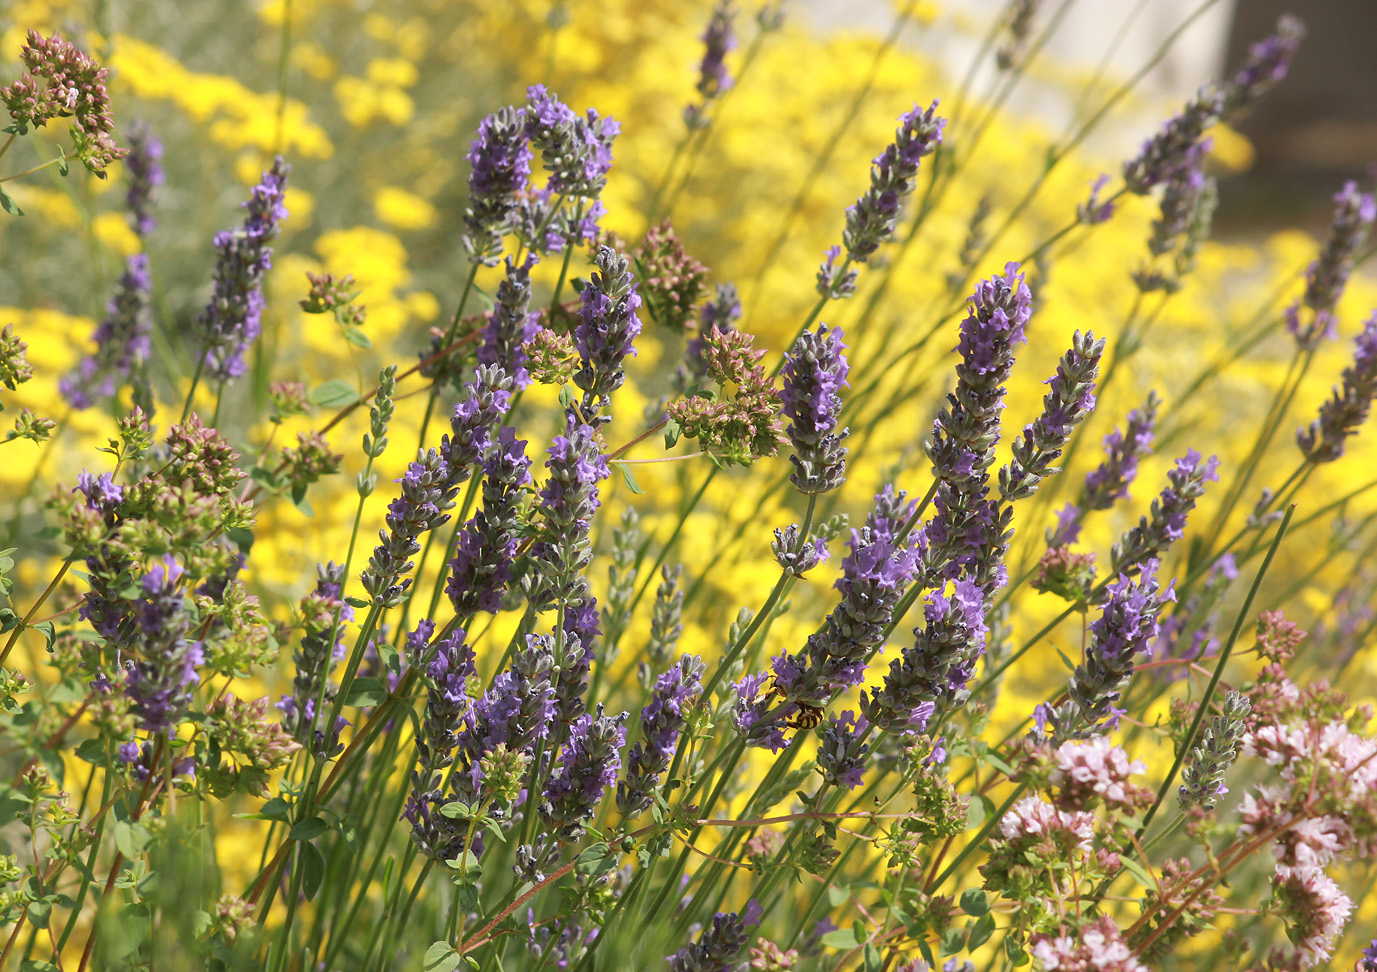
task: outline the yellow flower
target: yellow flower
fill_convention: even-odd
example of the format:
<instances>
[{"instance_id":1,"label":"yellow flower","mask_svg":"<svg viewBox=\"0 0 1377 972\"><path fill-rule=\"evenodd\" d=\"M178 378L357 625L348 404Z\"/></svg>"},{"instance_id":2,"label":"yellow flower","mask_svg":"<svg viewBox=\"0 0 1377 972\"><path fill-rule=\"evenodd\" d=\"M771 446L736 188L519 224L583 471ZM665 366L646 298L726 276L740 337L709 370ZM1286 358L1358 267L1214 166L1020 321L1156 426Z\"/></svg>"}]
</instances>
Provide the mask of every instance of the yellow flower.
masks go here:
<instances>
[{"instance_id":1,"label":"yellow flower","mask_svg":"<svg viewBox=\"0 0 1377 972\"><path fill-rule=\"evenodd\" d=\"M130 226L124 213L111 212L102 214L93 221L93 232L98 240L113 252L124 258L140 251L141 247L140 239Z\"/></svg>"},{"instance_id":2,"label":"yellow flower","mask_svg":"<svg viewBox=\"0 0 1377 972\"><path fill-rule=\"evenodd\" d=\"M374 195L374 207L379 219L399 229L408 230L424 229L434 224L436 214L434 207L424 199L404 189L394 186L383 186Z\"/></svg>"}]
</instances>

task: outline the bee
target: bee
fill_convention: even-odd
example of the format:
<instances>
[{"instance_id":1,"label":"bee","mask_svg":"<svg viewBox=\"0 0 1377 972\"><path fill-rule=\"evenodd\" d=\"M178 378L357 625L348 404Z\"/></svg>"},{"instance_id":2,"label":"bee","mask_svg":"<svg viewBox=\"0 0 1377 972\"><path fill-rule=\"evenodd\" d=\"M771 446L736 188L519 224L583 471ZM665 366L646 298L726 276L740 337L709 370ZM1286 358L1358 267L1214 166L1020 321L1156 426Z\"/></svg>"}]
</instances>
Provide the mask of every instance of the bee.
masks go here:
<instances>
[{"instance_id":1,"label":"bee","mask_svg":"<svg viewBox=\"0 0 1377 972\"><path fill-rule=\"evenodd\" d=\"M821 707L812 706L799 702L794 702L798 710L785 724L790 728L803 731L811 730L822 722L825 709ZM770 677L766 698L783 697L783 692L779 689L775 676Z\"/></svg>"}]
</instances>

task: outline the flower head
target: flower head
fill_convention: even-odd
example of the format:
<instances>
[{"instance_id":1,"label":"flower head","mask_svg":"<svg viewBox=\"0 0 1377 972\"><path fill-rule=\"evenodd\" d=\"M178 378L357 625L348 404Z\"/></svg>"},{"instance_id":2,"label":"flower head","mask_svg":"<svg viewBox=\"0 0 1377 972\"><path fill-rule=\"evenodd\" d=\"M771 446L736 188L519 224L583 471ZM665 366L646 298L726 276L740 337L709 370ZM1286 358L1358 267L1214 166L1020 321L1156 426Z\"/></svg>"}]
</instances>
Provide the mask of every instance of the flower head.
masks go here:
<instances>
[{"instance_id":1,"label":"flower head","mask_svg":"<svg viewBox=\"0 0 1377 972\"><path fill-rule=\"evenodd\" d=\"M840 443L849 430L835 431L842 406L841 392L849 371L841 330L820 323L816 331L804 331L793 346L782 369L783 385L781 395L783 415L790 421L787 432L795 452L790 458L796 469L790 477L797 489L807 494L828 492L840 486L845 476L847 449Z\"/></svg>"},{"instance_id":2,"label":"flower head","mask_svg":"<svg viewBox=\"0 0 1377 972\"><path fill-rule=\"evenodd\" d=\"M1297 431L1297 441L1307 460L1316 464L1335 461L1343 455L1346 441L1365 421L1370 411L1374 395L1377 391L1377 311L1365 323L1363 331L1356 340L1353 363L1343 371L1341 386L1334 389L1331 398L1321 406L1318 417L1307 427Z\"/></svg>"}]
</instances>

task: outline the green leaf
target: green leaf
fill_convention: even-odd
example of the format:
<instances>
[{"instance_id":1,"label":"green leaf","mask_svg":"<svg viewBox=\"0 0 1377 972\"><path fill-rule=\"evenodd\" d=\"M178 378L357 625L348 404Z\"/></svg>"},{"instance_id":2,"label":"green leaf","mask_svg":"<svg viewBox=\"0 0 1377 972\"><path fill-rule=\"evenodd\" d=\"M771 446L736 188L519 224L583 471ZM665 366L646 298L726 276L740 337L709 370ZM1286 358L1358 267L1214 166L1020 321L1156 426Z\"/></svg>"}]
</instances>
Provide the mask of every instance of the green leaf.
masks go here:
<instances>
[{"instance_id":1,"label":"green leaf","mask_svg":"<svg viewBox=\"0 0 1377 972\"><path fill-rule=\"evenodd\" d=\"M995 930L995 921L992 914L986 913L974 922L971 928L966 947L970 950L974 950L989 940Z\"/></svg>"},{"instance_id":2,"label":"green leaf","mask_svg":"<svg viewBox=\"0 0 1377 972\"><path fill-rule=\"evenodd\" d=\"M371 606L371 602L365 599L350 595L345 597L345 602L351 606L357 608L367 608Z\"/></svg>"},{"instance_id":3,"label":"green leaf","mask_svg":"<svg viewBox=\"0 0 1377 972\"><path fill-rule=\"evenodd\" d=\"M960 897L960 906L963 912L972 916L983 916L989 913L989 905L983 890L972 888L962 893Z\"/></svg>"},{"instance_id":4,"label":"green leaf","mask_svg":"<svg viewBox=\"0 0 1377 972\"><path fill-rule=\"evenodd\" d=\"M682 428L678 422L671 418L666 420L666 425L664 435L665 444L667 449L673 448L677 443L682 433Z\"/></svg>"},{"instance_id":5,"label":"green leaf","mask_svg":"<svg viewBox=\"0 0 1377 972\"><path fill-rule=\"evenodd\" d=\"M317 815L294 824L289 834L289 839L305 842L313 840L329 831L330 827Z\"/></svg>"},{"instance_id":6,"label":"green leaf","mask_svg":"<svg viewBox=\"0 0 1377 972\"><path fill-rule=\"evenodd\" d=\"M829 903L832 908L837 908L850 900L851 893L849 888L833 884L828 886L827 891Z\"/></svg>"},{"instance_id":7,"label":"green leaf","mask_svg":"<svg viewBox=\"0 0 1377 972\"><path fill-rule=\"evenodd\" d=\"M644 494L644 490L639 485L629 465L624 462L615 463L622 474L623 479L626 486L633 494L640 495Z\"/></svg>"},{"instance_id":8,"label":"green leaf","mask_svg":"<svg viewBox=\"0 0 1377 972\"><path fill-rule=\"evenodd\" d=\"M609 872L617 866L617 859L605 842L597 842L583 851L576 860L575 867L576 873L586 876L595 877Z\"/></svg>"},{"instance_id":9,"label":"green leaf","mask_svg":"<svg viewBox=\"0 0 1377 972\"><path fill-rule=\"evenodd\" d=\"M986 754L983 758L983 762L996 769L1007 776L1013 775L1013 768L1005 761L996 754L991 752Z\"/></svg>"},{"instance_id":10,"label":"green leaf","mask_svg":"<svg viewBox=\"0 0 1377 972\"><path fill-rule=\"evenodd\" d=\"M319 386L310 392L308 399L309 403L315 406L325 408L336 408L345 406L359 399L359 395L352 385L341 379L332 379Z\"/></svg>"},{"instance_id":11,"label":"green leaf","mask_svg":"<svg viewBox=\"0 0 1377 972\"><path fill-rule=\"evenodd\" d=\"M93 765L102 766L106 765L106 749L99 739L87 739L77 746L75 753L76 757Z\"/></svg>"},{"instance_id":12,"label":"green leaf","mask_svg":"<svg viewBox=\"0 0 1377 972\"><path fill-rule=\"evenodd\" d=\"M362 707L374 707L386 700L389 694L387 687L378 678L368 677L358 677L352 682L344 704L349 706Z\"/></svg>"},{"instance_id":13,"label":"green leaf","mask_svg":"<svg viewBox=\"0 0 1377 972\"><path fill-rule=\"evenodd\" d=\"M1143 886L1147 888L1153 888L1157 886L1148 872L1137 861L1126 855L1121 855L1119 859L1121 864L1128 873Z\"/></svg>"},{"instance_id":14,"label":"green leaf","mask_svg":"<svg viewBox=\"0 0 1377 972\"><path fill-rule=\"evenodd\" d=\"M0 209L1 209L13 216L24 216L23 212L8 193L4 189L3 185L0 185Z\"/></svg>"},{"instance_id":15,"label":"green leaf","mask_svg":"<svg viewBox=\"0 0 1377 972\"><path fill-rule=\"evenodd\" d=\"M117 849L124 857L132 859L139 855L151 843L151 835L147 829L139 823L120 820L116 820L113 827L114 838Z\"/></svg>"},{"instance_id":16,"label":"green leaf","mask_svg":"<svg viewBox=\"0 0 1377 972\"><path fill-rule=\"evenodd\" d=\"M344 335L349 344L366 349L371 349L373 345L368 335L358 328L352 326L344 329Z\"/></svg>"},{"instance_id":17,"label":"green leaf","mask_svg":"<svg viewBox=\"0 0 1377 972\"><path fill-rule=\"evenodd\" d=\"M868 942L864 945L863 954L864 968L865 972L881 972L883 964L879 950L872 944Z\"/></svg>"},{"instance_id":18,"label":"green leaf","mask_svg":"<svg viewBox=\"0 0 1377 972\"><path fill-rule=\"evenodd\" d=\"M856 939L854 929L835 929L823 935L820 940L822 944L828 947L839 949L851 949L862 943Z\"/></svg>"},{"instance_id":19,"label":"green leaf","mask_svg":"<svg viewBox=\"0 0 1377 972\"><path fill-rule=\"evenodd\" d=\"M460 954L452 945L445 941L437 941L426 951L423 961L424 972L453 972L461 963L463 958Z\"/></svg>"},{"instance_id":20,"label":"green leaf","mask_svg":"<svg viewBox=\"0 0 1377 972\"><path fill-rule=\"evenodd\" d=\"M1006 935L1003 943L1004 951L1010 962L1015 968L1029 963L1030 959L1017 939L1012 935Z\"/></svg>"},{"instance_id":21,"label":"green leaf","mask_svg":"<svg viewBox=\"0 0 1377 972\"><path fill-rule=\"evenodd\" d=\"M567 411L574 402L575 394L573 388L566 384L560 386L559 397L559 402L562 409Z\"/></svg>"},{"instance_id":22,"label":"green leaf","mask_svg":"<svg viewBox=\"0 0 1377 972\"><path fill-rule=\"evenodd\" d=\"M302 891L308 901L313 899L322 882L326 868L324 859L320 852L312 843L301 843L299 847L299 862L302 867Z\"/></svg>"}]
</instances>

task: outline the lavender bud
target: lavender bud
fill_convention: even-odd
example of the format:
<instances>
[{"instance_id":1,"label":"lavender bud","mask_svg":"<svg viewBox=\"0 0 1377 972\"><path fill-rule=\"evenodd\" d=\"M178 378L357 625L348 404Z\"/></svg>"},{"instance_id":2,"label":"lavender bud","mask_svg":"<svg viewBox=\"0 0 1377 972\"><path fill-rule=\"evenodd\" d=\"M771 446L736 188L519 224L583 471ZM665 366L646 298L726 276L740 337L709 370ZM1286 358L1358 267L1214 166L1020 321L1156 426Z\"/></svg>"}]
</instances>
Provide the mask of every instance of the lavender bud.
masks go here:
<instances>
[{"instance_id":1,"label":"lavender bud","mask_svg":"<svg viewBox=\"0 0 1377 972\"><path fill-rule=\"evenodd\" d=\"M526 139L526 110L509 105L484 118L467 155L471 168L468 184L469 199L464 216L466 231L462 238L464 249L471 259L488 266L495 266L502 252L504 236L513 228L517 214L517 197L528 187L533 155Z\"/></svg>"},{"instance_id":2,"label":"lavender bud","mask_svg":"<svg viewBox=\"0 0 1377 972\"><path fill-rule=\"evenodd\" d=\"M881 245L893 237L904 200L912 193L921 159L941 144L946 121L935 114L938 103L935 99L929 108L921 111L917 106L901 117L895 140L872 164L871 186L847 211L847 222L843 237L848 262L866 263Z\"/></svg>"},{"instance_id":3,"label":"lavender bud","mask_svg":"<svg viewBox=\"0 0 1377 972\"><path fill-rule=\"evenodd\" d=\"M1195 218L1196 210L1205 194L1207 181L1201 169L1202 158L1196 157L1191 162L1180 167L1168 177L1162 196L1159 218L1153 222L1153 231L1148 242L1149 251L1155 258L1164 255L1176 248L1179 240L1187 233ZM1175 290L1179 282L1151 269L1150 265L1135 272L1134 279L1143 292L1165 289L1170 292Z\"/></svg>"},{"instance_id":4,"label":"lavender bud","mask_svg":"<svg viewBox=\"0 0 1377 972\"><path fill-rule=\"evenodd\" d=\"M1199 742L1191 749L1190 760L1182 770L1182 783L1178 791L1179 804L1184 811L1197 804L1205 810L1211 810L1219 797L1229 792L1222 781L1237 755L1237 747L1246 728L1245 719L1251 710L1251 702L1237 691L1230 691L1223 702L1222 711L1205 729Z\"/></svg>"},{"instance_id":5,"label":"lavender bud","mask_svg":"<svg viewBox=\"0 0 1377 972\"><path fill-rule=\"evenodd\" d=\"M987 632L984 597L978 585L969 579L955 581L950 598L934 591L927 596L924 610L925 626L914 630L915 644L893 661L880 687L872 695L862 692L861 710L877 727L889 732L921 732L939 702L948 708L960 707L968 696L966 689L984 645Z\"/></svg>"},{"instance_id":6,"label":"lavender bud","mask_svg":"<svg viewBox=\"0 0 1377 972\"><path fill-rule=\"evenodd\" d=\"M816 494L834 490L844 482L847 450L841 443L850 430L835 431L842 406L840 391L846 384L849 366L845 356L841 330L820 323L816 332L804 331L795 343L783 366L782 413L789 420L788 435L796 453L790 457L795 469L790 481L804 494Z\"/></svg>"},{"instance_id":7,"label":"lavender bud","mask_svg":"<svg viewBox=\"0 0 1377 972\"><path fill-rule=\"evenodd\" d=\"M290 167L279 155L244 205L249 213L241 229L223 231L214 238L217 260L213 275L213 291L209 303L197 319L196 329L205 346L202 357L207 376L223 382L241 377L245 369L243 355L261 333L261 317L264 307L262 285L272 264L272 243L287 212L283 201Z\"/></svg>"},{"instance_id":8,"label":"lavender bud","mask_svg":"<svg viewBox=\"0 0 1377 972\"><path fill-rule=\"evenodd\" d=\"M771 548L780 567L792 576L801 576L826 560L829 554L825 539L816 536L811 542L800 543L800 528L798 524L792 524L785 528L774 530L775 539L771 544Z\"/></svg>"},{"instance_id":9,"label":"lavender bud","mask_svg":"<svg viewBox=\"0 0 1377 972\"><path fill-rule=\"evenodd\" d=\"M429 644L436 625L428 619L421 621L406 640L406 651L411 665L425 672L427 684L426 706L416 739L416 759L411 775L411 790L402 817L412 824L412 836L421 851L432 859L445 860L434 855L447 851L454 837L454 825L437 812L443 794L436 776L453 762L452 753L459 740L461 724L470 711L467 680L475 674L472 650L465 644L465 630L457 628L447 637L434 645Z\"/></svg>"},{"instance_id":10,"label":"lavender bud","mask_svg":"<svg viewBox=\"0 0 1377 972\"><path fill-rule=\"evenodd\" d=\"M1365 323L1363 331L1355 341L1354 362L1342 372L1342 385L1334 389L1331 398L1321 406L1318 417L1307 428L1298 430L1297 438L1300 449L1308 461L1318 464L1335 461L1342 456L1347 438L1354 434L1367 418L1377 389L1377 311Z\"/></svg>"},{"instance_id":11,"label":"lavender bud","mask_svg":"<svg viewBox=\"0 0 1377 972\"><path fill-rule=\"evenodd\" d=\"M830 718L824 726L816 760L816 769L827 784L852 790L861 784L870 746L859 741L870 725L864 715L858 717L848 709L839 716Z\"/></svg>"},{"instance_id":12,"label":"lavender bud","mask_svg":"<svg viewBox=\"0 0 1377 972\"><path fill-rule=\"evenodd\" d=\"M650 700L641 713L641 742L634 744L628 754L628 766L625 779L618 784L616 798L618 809L623 816L634 817L650 807L653 801L652 792L660 783L661 776L670 766L689 711L701 689L701 679L706 666L698 656L683 655L675 665L658 677L650 696Z\"/></svg>"},{"instance_id":13,"label":"lavender bud","mask_svg":"<svg viewBox=\"0 0 1377 972\"><path fill-rule=\"evenodd\" d=\"M540 330L539 314L529 310L531 295L530 269L539 261L531 254L518 266L509 255L506 260L506 275L497 288L495 304L483 333L483 342L477 353L477 360L483 364L500 366L511 378L514 389L521 391L529 385L530 379L526 366L527 356L523 346Z\"/></svg>"},{"instance_id":14,"label":"lavender bud","mask_svg":"<svg viewBox=\"0 0 1377 972\"><path fill-rule=\"evenodd\" d=\"M1196 450L1190 448L1185 456L1178 460L1168 475L1169 484L1151 504L1150 515L1141 518L1140 523L1113 545L1111 552L1111 566L1117 573L1131 572L1138 565L1149 563L1183 536L1188 515L1205 492L1205 483L1217 481L1218 458L1213 456L1204 461Z\"/></svg>"},{"instance_id":15,"label":"lavender bud","mask_svg":"<svg viewBox=\"0 0 1377 972\"><path fill-rule=\"evenodd\" d=\"M699 66L699 79L695 87L702 99L700 104L686 106L684 114L685 122L691 130L705 126L707 108L733 86L733 80L725 64L726 55L737 48L737 40L733 28L733 23L736 13L732 0L716 0L708 27L700 39L704 44L704 54Z\"/></svg>"},{"instance_id":16,"label":"lavender bud","mask_svg":"<svg viewBox=\"0 0 1377 972\"><path fill-rule=\"evenodd\" d=\"M328 686L328 677L333 664L345 656L346 646L340 637L344 624L354 620L354 610L343 600L344 566L330 562L316 567L318 577L315 589L300 602L303 634L293 658L296 670L293 680L294 694L283 696L277 707L282 714L282 725L288 734L315 755L322 758L336 755L339 750L338 736L342 723L328 733L317 727L321 714L317 709L318 703L333 699L333 686Z\"/></svg>"},{"instance_id":17,"label":"lavender bud","mask_svg":"<svg viewBox=\"0 0 1377 972\"><path fill-rule=\"evenodd\" d=\"M553 601L575 603L587 596L587 582L583 575L592 559L589 531L592 519L599 506L598 482L608 476L607 464L593 427L574 424L565 436L556 436L550 447L546 464L549 475L542 490L538 518L544 525L544 535L532 549L542 583L541 593L533 599L538 605L547 606Z\"/></svg>"},{"instance_id":18,"label":"lavender bud","mask_svg":"<svg viewBox=\"0 0 1377 972\"><path fill-rule=\"evenodd\" d=\"M851 262L849 258L839 266L837 262L842 250L840 246L832 246L825 251L825 261L820 265L816 280L816 288L819 294L830 300L836 300L848 298L854 294L859 271L851 267Z\"/></svg>"},{"instance_id":19,"label":"lavender bud","mask_svg":"<svg viewBox=\"0 0 1377 972\"><path fill-rule=\"evenodd\" d=\"M1223 85L1222 115L1227 118L1254 101L1273 85L1284 79L1297 50L1306 33L1303 22L1298 18L1288 14L1279 19L1276 33L1252 45L1248 57L1232 78Z\"/></svg>"},{"instance_id":20,"label":"lavender bud","mask_svg":"<svg viewBox=\"0 0 1377 972\"><path fill-rule=\"evenodd\" d=\"M715 913L711 925L701 933L698 943L688 945L667 958L670 972L729 972L734 968L738 957L750 938L747 928L758 924L763 911L755 899L751 899L743 913Z\"/></svg>"},{"instance_id":21,"label":"lavender bud","mask_svg":"<svg viewBox=\"0 0 1377 972\"><path fill-rule=\"evenodd\" d=\"M450 567L450 575L445 590L458 618L472 617L478 610L495 614L501 610L501 599L511 580L511 566L517 550L518 504L523 486L530 482L529 470L531 461L525 454L526 441L516 439L514 430L504 425L485 460L481 507L461 531Z\"/></svg>"},{"instance_id":22,"label":"lavender bud","mask_svg":"<svg viewBox=\"0 0 1377 972\"><path fill-rule=\"evenodd\" d=\"M153 215L152 202L155 190L165 183L165 175L161 163L164 148L146 124L136 123L128 129L129 153L124 160L129 182L126 197L126 204L132 226L139 237L147 237L156 227L156 220Z\"/></svg>"},{"instance_id":23,"label":"lavender bud","mask_svg":"<svg viewBox=\"0 0 1377 972\"><path fill-rule=\"evenodd\" d=\"M664 564L662 568L662 583L658 586L652 614L650 638L646 651L648 659L655 665L663 664L672 654L683 631L682 614L684 591L678 586L683 570L682 565Z\"/></svg>"},{"instance_id":24,"label":"lavender bud","mask_svg":"<svg viewBox=\"0 0 1377 972\"><path fill-rule=\"evenodd\" d=\"M173 734L193 701L193 689L200 681L195 668L204 661L201 642L187 640L191 621L180 586L183 568L166 555L162 562L153 564L140 582L143 599L138 602L138 660L125 661L126 685L131 710L139 721L139 728L146 732Z\"/></svg>"},{"instance_id":25,"label":"lavender bud","mask_svg":"<svg viewBox=\"0 0 1377 972\"><path fill-rule=\"evenodd\" d=\"M1061 454L1073 431L1094 409L1095 401L1093 390L1105 344L1104 340L1095 341L1092 331L1081 334L1078 330L1073 336L1072 347L1061 359L1056 374L1044 382L1051 388L1044 398L1043 412L1034 423L1025 427L1023 434L1014 441L1012 461L999 472L1001 494L1007 502L1032 496L1042 479L1060 470L1051 465Z\"/></svg>"},{"instance_id":26,"label":"lavender bud","mask_svg":"<svg viewBox=\"0 0 1377 972\"><path fill-rule=\"evenodd\" d=\"M116 283L103 320L92 335L96 345L95 351L81 360L76 369L59 381L60 393L75 410L93 407L99 400L115 398L126 383L132 385L136 404L148 412L152 407L152 397L146 373L146 363L150 353L153 325L151 305L152 283L147 255L140 253L128 257L125 270Z\"/></svg>"},{"instance_id":27,"label":"lavender bud","mask_svg":"<svg viewBox=\"0 0 1377 972\"><path fill-rule=\"evenodd\" d=\"M1093 732L1103 724L1117 726L1119 711L1113 707L1134 672L1134 656L1148 650L1158 633L1158 616L1164 604L1175 600L1174 580L1163 590L1156 579L1158 561L1151 559L1143 563L1136 583L1124 574L1108 585L1101 613L1089 626L1090 642L1084 662L1076 668L1069 685L1070 702L1074 704L1084 725ZM1063 732L1068 731L1063 718Z\"/></svg>"},{"instance_id":28,"label":"lavender bud","mask_svg":"<svg viewBox=\"0 0 1377 972\"><path fill-rule=\"evenodd\" d=\"M625 712L615 717L605 715L600 703L596 715L585 713L577 719L562 752L560 763L551 774L544 790L544 800L539 809L542 821L566 840L577 839L584 831L584 823L594 815L606 789L614 783L622 763L621 750L625 743Z\"/></svg>"},{"instance_id":29,"label":"lavender bud","mask_svg":"<svg viewBox=\"0 0 1377 972\"><path fill-rule=\"evenodd\" d=\"M1348 182L1334 198L1336 209L1328 240L1317 258L1307 270L1307 287L1301 299L1286 311L1287 326L1302 350L1313 350L1323 337L1334 338L1337 333L1337 321L1334 311L1343 294L1354 266L1356 251L1363 246L1377 217L1377 202L1372 194L1361 192L1356 182ZM1299 313L1302 305L1311 312L1309 321L1302 325Z\"/></svg>"},{"instance_id":30,"label":"lavender bud","mask_svg":"<svg viewBox=\"0 0 1377 972\"><path fill-rule=\"evenodd\" d=\"M641 332L641 323L636 312L641 303L627 258L606 245L600 247L594 261L598 269L581 294L581 319L575 330L581 365L574 377L575 384L584 391L580 415L586 423L596 426L610 421L610 416L601 412L610 406L610 396L625 380L622 364L627 353L635 355L634 340Z\"/></svg>"},{"instance_id":31,"label":"lavender bud","mask_svg":"<svg viewBox=\"0 0 1377 972\"><path fill-rule=\"evenodd\" d=\"M1166 123L1158 134L1144 143L1139 154L1123 165L1123 176L1127 190L1141 196L1167 180L1184 167L1195 165L1204 153L1202 138L1205 130L1219 120L1224 101L1224 95L1213 85L1207 85L1198 92L1179 113Z\"/></svg>"},{"instance_id":32,"label":"lavender bud","mask_svg":"<svg viewBox=\"0 0 1377 972\"><path fill-rule=\"evenodd\" d=\"M606 602L602 612L602 626L604 633L599 662L605 664L615 658L617 645L629 622L637 572L636 562L640 538L637 516L633 507L627 506L622 512L619 526L613 528L613 545Z\"/></svg>"},{"instance_id":33,"label":"lavender bud","mask_svg":"<svg viewBox=\"0 0 1377 972\"><path fill-rule=\"evenodd\" d=\"M541 84L527 88L527 106L525 110L525 134L533 146L540 149L549 177L546 188L559 195L596 199L602 191L612 164L612 143L620 130L620 124L610 118L601 118L595 110L589 108L585 117L580 117L556 98Z\"/></svg>"}]
</instances>

